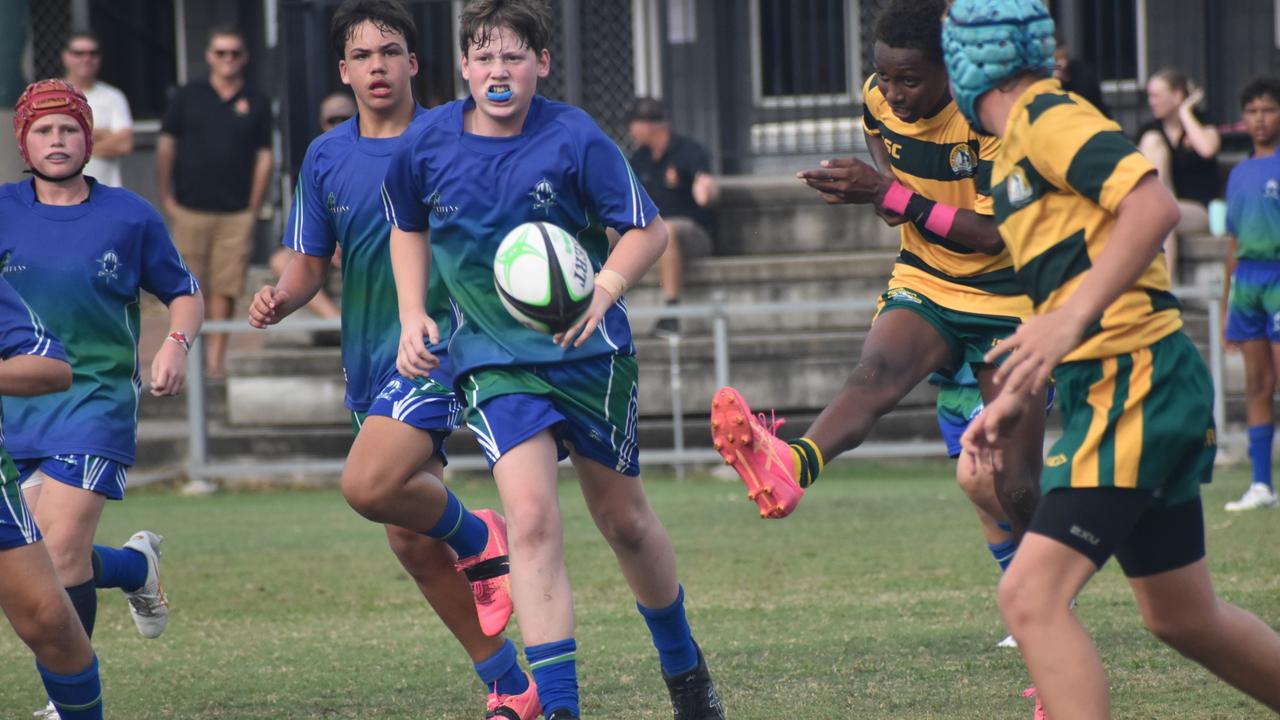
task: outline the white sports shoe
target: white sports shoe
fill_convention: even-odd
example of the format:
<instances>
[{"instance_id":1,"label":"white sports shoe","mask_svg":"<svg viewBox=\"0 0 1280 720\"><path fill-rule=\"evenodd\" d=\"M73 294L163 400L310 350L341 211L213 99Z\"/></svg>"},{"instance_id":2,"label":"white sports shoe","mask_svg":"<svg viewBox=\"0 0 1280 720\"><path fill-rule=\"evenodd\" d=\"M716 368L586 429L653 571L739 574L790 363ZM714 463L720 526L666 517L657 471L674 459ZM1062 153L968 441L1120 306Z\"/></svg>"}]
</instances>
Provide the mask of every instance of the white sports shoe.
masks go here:
<instances>
[{"instance_id":1,"label":"white sports shoe","mask_svg":"<svg viewBox=\"0 0 1280 720\"><path fill-rule=\"evenodd\" d=\"M998 648L1011 648L1015 649L1018 648L1018 644L1016 640L1012 635L1008 635L1001 641L997 645Z\"/></svg>"},{"instance_id":2,"label":"white sports shoe","mask_svg":"<svg viewBox=\"0 0 1280 720\"><path fill-rule=\"evenodd\" d=\"M1252 483L1239 500L1225 503L1225 511L1237 512L1263 508L1273 508L1280 504L1275 491L1270 487L1261 483Z\"/></svg>"},{"instance_id":3,"label":"white sports shoe","mask_svg":"<svg viewBox=\"0 0 1280 720\"><path fill-rule=\"evenodd\" d=\"M134 534L122 547L142 553L147 560L148 566L147 578L143 585L133 592L126 592L133 619L140 633L147 638L156 638L165 630L169 614L169 603L160 584L158 574L160 553L159 546L163 541L163 537L145 529Z\"/></svg>"},{"instance_id":4,"label":"white sports shoe","mask_svg":"<svg viewBox=\"0 0 1280 720\"><path fill-rule=\"evenodd\" d=\"M51 701L44 707L34 712L33 715L36 720L61 720L61 716Z\"/></svg>"}]
</instances>

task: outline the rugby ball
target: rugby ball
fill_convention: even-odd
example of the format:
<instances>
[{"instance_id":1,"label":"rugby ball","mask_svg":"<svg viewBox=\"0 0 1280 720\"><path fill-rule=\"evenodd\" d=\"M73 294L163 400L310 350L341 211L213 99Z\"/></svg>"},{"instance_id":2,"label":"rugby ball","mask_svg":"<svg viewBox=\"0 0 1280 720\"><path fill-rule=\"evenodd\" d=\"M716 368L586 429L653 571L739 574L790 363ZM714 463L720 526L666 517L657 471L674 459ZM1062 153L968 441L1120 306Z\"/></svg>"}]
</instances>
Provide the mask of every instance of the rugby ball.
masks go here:
<instances>
[{"instance_id":1,"label":"rugby ball","mask_svg":"<svg viewBox=\"0 0 1280 720\"><path fill-rule=\"evenodd\" d=\"M532 222L519 225L507 234L498 247L493 264L495 289L502 303L511 316L521 324L541 333L556 334L569 329L588 309L594 293L594 271L589 256L573 236L558 226L545 222Z\"/></svg>"}]
</instances>

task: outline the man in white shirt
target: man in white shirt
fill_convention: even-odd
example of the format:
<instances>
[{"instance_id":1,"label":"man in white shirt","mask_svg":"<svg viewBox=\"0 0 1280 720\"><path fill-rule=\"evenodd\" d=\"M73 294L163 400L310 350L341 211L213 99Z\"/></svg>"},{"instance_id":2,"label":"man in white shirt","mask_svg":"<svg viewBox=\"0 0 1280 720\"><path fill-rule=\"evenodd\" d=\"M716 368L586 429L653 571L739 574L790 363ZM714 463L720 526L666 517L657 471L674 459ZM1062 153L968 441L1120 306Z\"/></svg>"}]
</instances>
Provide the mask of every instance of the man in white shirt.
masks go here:
<instances>
[{"instance_id":1,"label":"man in white shirt","mask_svg":"<svg viewBox=\"0 0 1280 720\"><path fill-rule=\"evenodd\" d=\"M122 185L120 158L133 152L132 118L127 99L119 89L97 79L101 64L101 45L93 33L81 31L71 34L60 56L66 73L65 78L83 92L93 112L94 118L94 154L83 173L104 184L117 187Z\"/></svg>"}]
</instances>

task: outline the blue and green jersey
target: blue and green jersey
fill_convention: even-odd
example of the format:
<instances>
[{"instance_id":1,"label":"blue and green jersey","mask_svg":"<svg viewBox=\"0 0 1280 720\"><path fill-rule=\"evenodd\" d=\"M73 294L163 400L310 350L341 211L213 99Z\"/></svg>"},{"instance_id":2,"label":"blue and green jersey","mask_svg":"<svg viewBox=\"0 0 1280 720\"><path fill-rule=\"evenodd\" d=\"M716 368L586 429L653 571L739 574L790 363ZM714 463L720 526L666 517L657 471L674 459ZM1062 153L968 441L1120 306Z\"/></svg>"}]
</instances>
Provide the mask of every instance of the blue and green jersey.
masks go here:
<instances>
[{"instance_id":1,"label":"blue and green jersey","mask_svg":"<svg viewBox=\"0 0 1280 720\"><path fill-rule=\"evenodd\" d=\"M293 205L282 244L307 255L329 257L339 245L342 250L342 358L347 385L346 406L354 412L367 412L375 397L394 376L400 328L396 289L390 259L390 212L381 185L399 138L372 138L359 136L358 115L314 140L308 149L297 182ZM446 291L430 291L427 311L436 322L443 342L431 350L442 352L455 324L456 313ZM418 125L433 114L419 107L412 122ZM433 290L441 287L434 263L429 284Z\"/></svg>"},{"instance_id":2,"label":"blue and green jersey","mask_svg":"<svg viewBox=\"0 0 1280 720\"><path fill-rule=\"evenodd\" d=\"M520 134L513 137L481 137L464 131L464 114L475 107L471 98L447 104L412 126L393 156L384 185L393 222L404 231L429 231L433 266L463 316L450 344L450 356L457 378L479 367L558 364L607 354L634 352L624 300L612 305L598 329L581 347L565 349L553 343L549 336L523 327L507 313L494 289L493 256L506 233L524 222L551 222L578 238L598 271L609 251L606 227L622 232L651 223L658 213L621 152L586 113L575 107L535 96Z\"/></svg>"},{"instance_id":3,"label":"blue and green jersey","mask_svg":"<svg viewBox=\"0 0 1280 720\"><path fill-rule=\"evenodd\" d=\"M1271 261L1280 260L1280 154L1266 157L1246 159L1236 166L1230 174L1226 192L1228 205L1227 224L1228 232L1237 238L1237 258L1241 260L1254 260Z\"/></svg>"},{"instance_id":4,"label":"blue and green jersey","mask_svg":"<svg viewBox=\"0 0 1280 720\"><path fill-rule=\"evenodd\" d=\"M7 449L17 459L45 458L60 454L92 454L132 466L135 459L138 400L141 387L138 355L140 290L145 290L165 302L197 292L198 284L181 259L159 214L142 198L127 190L102 185L90 179L91 194L85 202L68 207L38 203L31 180L0 186L0 260L5 278L44 324L39 328L62 340L74 377L68 391L35 397L4 397L0 399L5 423Z\"/></svg>"}]
</instances>

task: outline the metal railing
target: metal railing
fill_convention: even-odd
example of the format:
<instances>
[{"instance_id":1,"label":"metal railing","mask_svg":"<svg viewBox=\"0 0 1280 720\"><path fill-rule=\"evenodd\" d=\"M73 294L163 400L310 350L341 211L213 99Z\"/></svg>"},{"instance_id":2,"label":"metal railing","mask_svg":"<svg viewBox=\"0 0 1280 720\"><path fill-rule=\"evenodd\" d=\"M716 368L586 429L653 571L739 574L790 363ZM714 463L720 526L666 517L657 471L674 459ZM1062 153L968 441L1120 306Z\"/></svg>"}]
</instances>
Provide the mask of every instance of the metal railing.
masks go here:
<instances>
[{"instance_id":1,"label":"metal railing","mask_svg":"<svg viewBox=\"0 0 1280 720\"><path fill-rule=\"evenodd\" d=\"M710 303L628 309L630 318L642 320L664 316L711 320L715 385L719 387L730 384L729 324L732 316L782 315L846 311L873 311L879 296L795 302L728 303L722 290L715 292ZM188 356L187 408L189 437L187 467L188 478L340 473L345 460L301 460L210 463L208 455L208 424L202 340L197 340ZM684 441L683 384L680 365L680 337L668 338L673 435L671 450L641 450L640 464L673 465L678 478L683 478L686 466L719 462L719 456L711 447L687 448ZM1225 424L1224 365L1221 320L1221 285L1215 280L1201 285L1175 287L1174 292L1182 300L1203 300L1207 305L1210 366L1214 389L1214 419L1220 433ZM941 442L921 441L865 443L858 448L858 457L895 458L946 454ZM338 330L341 323L336 319L291 318L274 327L280 331ZM243 320L206 321L202 333L273 332L254 329ZM488 468L481 455L452 455L449 462L453 469L472 470Z\"/></svg>"}]
</instances>

